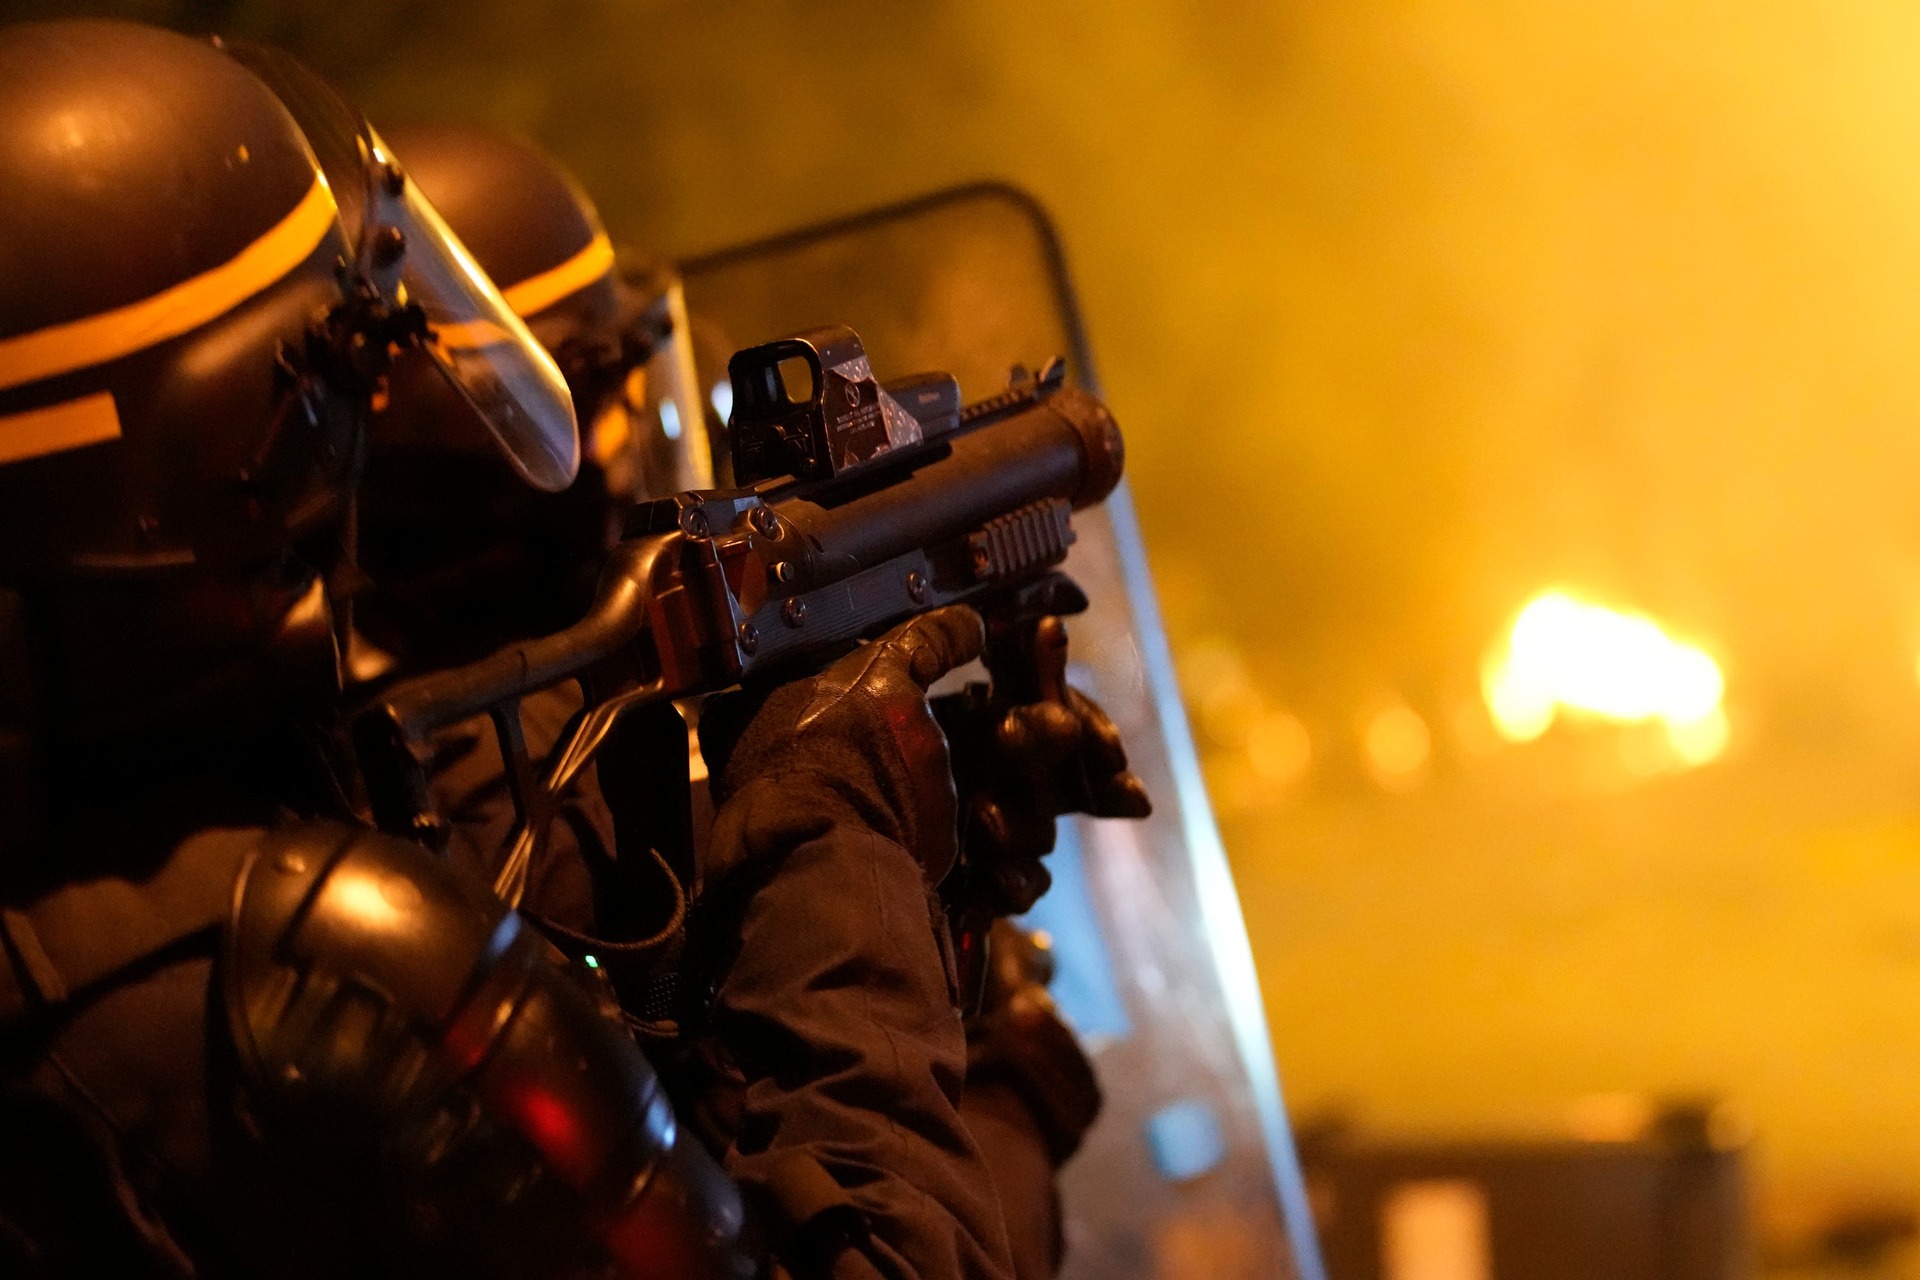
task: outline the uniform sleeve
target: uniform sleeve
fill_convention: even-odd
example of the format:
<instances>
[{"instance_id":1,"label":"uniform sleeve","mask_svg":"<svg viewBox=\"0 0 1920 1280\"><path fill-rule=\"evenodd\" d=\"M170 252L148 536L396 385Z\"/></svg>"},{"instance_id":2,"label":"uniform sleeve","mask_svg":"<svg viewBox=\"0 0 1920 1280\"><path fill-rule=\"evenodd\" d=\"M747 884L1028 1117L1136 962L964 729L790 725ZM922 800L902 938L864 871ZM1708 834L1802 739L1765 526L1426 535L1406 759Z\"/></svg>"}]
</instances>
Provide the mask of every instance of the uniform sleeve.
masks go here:
<instances>
[{"instance_id":1,"label":"uniform sleeve","mask_svg":"<svg viewBox=\"0 0 1920 1280\"><path fill-rule=\"evenodd\" d=\"M1007 991L989 987L989 1008L968 1025L969 1065L961 1112L990 1169L1004 1214L1017 1280L1047 1280L1058 1273L1065 1250L1057 1170L1076 1153L1100 1112L1103 1099L1091 1061L1037 980Z\"/></svg>"},{"instance_id":2,"label":"uniform sleeve","mask_svg":"<svg viewBox=\"0 0 1920 1280\"><path fill-rule=\"evenodd\" d=\"M1047 1143L1030 1104L1019 1090L1004 1080L970 1081L962 1097L961 1113L970 1133L980 1147L991 1174L1006 1226L1016 1280L1048 1280L1059 1272L1064 1252L1062 1208L1056 1177L1056 1168L1049 1157Z\"/></svg>"},{"instance_id":3,"label":"uniform sleeve","mask_svg":"<svg viewBox=\"0 0 1920 1280\"><path fill-rule=\"evenodd\" d=\"M712 1026L744 1078L743 1109L727 1167L789 1227L783 1257L795 1275L878 1276L908 1280L1003 1280L1013 1272L991 1177L957 1110L968 1050L956 1006L942 918L915 859L848 810L770 783L751 787L722 810L715 829L717 861L741 868L720 898L731 898L732 954L715 989Z\"/></svg>"}]
</instances>

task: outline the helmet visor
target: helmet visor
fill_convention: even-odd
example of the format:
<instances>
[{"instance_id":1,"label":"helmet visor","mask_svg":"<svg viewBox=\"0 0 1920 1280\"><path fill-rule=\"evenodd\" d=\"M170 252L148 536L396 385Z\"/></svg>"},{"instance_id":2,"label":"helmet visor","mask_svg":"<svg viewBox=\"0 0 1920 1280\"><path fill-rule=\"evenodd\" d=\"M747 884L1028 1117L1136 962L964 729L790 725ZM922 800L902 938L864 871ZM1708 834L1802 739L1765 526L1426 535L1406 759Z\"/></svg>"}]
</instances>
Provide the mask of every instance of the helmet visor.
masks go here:
<instances>
[{"instance_id":1,"label":"helmet visor","mask_svg":"<svg viewBox=\"0 0 1920 1280\"><path fill-rule=\"evenodd\" d=\"M559 368L415 184L404 173L366 120L322 79L287 53L234 41L224 47L274 91L302 129L333 192L358 279L389 307L418 306L430 329L425 347L433 362L474 409L519 474L538 489L554 491L568 487L578 470L579 442L571 396Z\"/></svg>"},{"instance_id":2,"label":"helmet visor","mask_svg":"<svg viewBox=\"0 0 1920 1280\"><path fill-rule=\"evenodd\" d=\"M628 440L636 481L632 495L637 501L686 490L713 488L714 476L709 436L692 355L684 297L679 279L656 270L645 274L629 273L624 282L629 298L646 298L648 289L660 291L646 304L647 319L633 321L631 327L647 329L648 351L639 379L628 376L623 397L632 424Z\"/></svg>"}]
</instances>

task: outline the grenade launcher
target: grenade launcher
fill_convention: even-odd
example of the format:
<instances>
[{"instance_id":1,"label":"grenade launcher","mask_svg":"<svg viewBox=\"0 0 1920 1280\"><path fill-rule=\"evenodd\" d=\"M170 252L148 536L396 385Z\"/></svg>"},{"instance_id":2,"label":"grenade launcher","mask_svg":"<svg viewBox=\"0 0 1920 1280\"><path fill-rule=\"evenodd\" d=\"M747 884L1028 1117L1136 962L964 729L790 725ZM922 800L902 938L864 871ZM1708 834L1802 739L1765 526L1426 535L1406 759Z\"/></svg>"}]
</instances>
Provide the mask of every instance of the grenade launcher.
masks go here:
<instances>
[{"instance_id":1,"label":"grenade launcher","mask_svg":"<svg viewBox=\"0 0 1920 1280\"><path fill-rule=\"evenodd\" d=\"M360 713L353 728L375 818L382 828L443 846L446 826L432 805L423 758L434 733L484 713L493 720L517 821L495 887L514 906L564 791L603 746L639 722L661 726L648 772L664 769L677 755L684 794L685 728L672 702L763 676L818 669L859 641L917 613L962 601L979 607L990 622L987 660L997 679L1021 662L1020 637L1042 615L1078 612L1086 599L1056 570L1074 539L1070 513L1105 499L1122 477L1124 445L1113 418L1099 398L1066 384L1058 359L1036 376L1017 370L1006 391L963 408L954 378L926 374L881 385L852 329L832 325L740 352L729 363L734 403L729 435L737 488L691 492L635 505L601 576L594 605L582 621L559 633L511 646L476 663L399 682ZM542 761L532 760L521 727L521 699L568 680L579 682L584 703Z\"/></svg>"}]
</instances>

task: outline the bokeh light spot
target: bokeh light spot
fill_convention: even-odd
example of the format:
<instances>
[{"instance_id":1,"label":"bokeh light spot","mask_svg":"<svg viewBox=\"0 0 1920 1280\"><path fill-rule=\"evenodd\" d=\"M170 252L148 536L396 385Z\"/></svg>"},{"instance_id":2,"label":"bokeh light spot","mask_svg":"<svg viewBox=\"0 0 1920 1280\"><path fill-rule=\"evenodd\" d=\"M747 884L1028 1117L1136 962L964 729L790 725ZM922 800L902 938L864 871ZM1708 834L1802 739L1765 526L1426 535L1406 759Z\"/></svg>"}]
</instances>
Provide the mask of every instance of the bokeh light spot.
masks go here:
<instances>
[{"instance_id":1,"label":"bokeh light spot","mask_svg":"<svg viewBox=\"0 0 1920 1280\"><path fill-rule=\"evenodd\" d=\"M1431 751L1431 735L1425 720L1406 705L1394 705L1381 710L1371 717L1366 724L1362 740L1366 761L1376 780L1389 789L1405 789L1419 782L1425 771Z\"/></svg>"},{"instance_id":2,"label":"bokeh light spot","mask_svg":"<svg viewBox=\"0 0 1920 1280\"><path fill-rule=\"evenodd\" d=\"M1311 736L1305 725L1297 717L1284 712L1274 712L1263 715L1254 726L1247 740L1248 761L1252 771L1263 782L1281 784L1292 782L1304 774L1312 758Z\"/></svg>"},{"instance_id":3,"label":"bokeh light spot","mask_svg":"<svg viewBox=\"0 0 1920 1280\"><path fill-rule=\"evenodd\" d=\"M1505 641L1490 654L1483 671L1483 695L1495 729L1510 742L1526 742L1543 735L1563 711L1622 724L1661 724L1674 767L1695 767L1717 758L1725 749L1730 731L1722 705L1725 681L1715 660L1703 650L1675 639L1651 618L1576 599L1565 592L1552 590L1541 593L1521 611ZM1633 752L1636 773L1661 771L1639 746Z\"/></svg>"}]
</instances>

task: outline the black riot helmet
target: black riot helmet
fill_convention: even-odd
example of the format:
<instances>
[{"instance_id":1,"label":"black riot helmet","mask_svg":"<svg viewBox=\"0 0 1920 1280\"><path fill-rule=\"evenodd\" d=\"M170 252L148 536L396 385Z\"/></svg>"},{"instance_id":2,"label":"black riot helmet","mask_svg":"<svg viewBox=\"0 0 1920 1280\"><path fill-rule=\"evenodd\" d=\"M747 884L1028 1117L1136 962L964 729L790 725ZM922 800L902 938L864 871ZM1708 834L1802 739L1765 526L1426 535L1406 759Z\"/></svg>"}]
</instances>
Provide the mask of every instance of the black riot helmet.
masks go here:
<instances>
[{"instance_id":1,"label":"black riot helmet","mask_svg":"<svg viewBox=\"0 0 1920 1280\"><path fill-rule=\"evenodd\" d=\"M579 619L624 506L634 499L713 484L709 423L695 382L678 279L664 267L620 262L592 201L568 171L534 145L513 135L471 126L414 125L384 131L393 151L565 372L585 438L580 479L566 494L532 494L510 483L473 416L421 369L396 369L388 405L373 424L361 501L360 548L370 588L359 604L358 622L374 643L414 669L470 659L510 640L557 629Z\"/></svg>"},{"instance_id":2,"label":"black riot helmet","mask_svg":"<svg viewBox=\"0 0 1920 1280\"><path fill-rule=\"evenodd\" d=\"M558 372L360 118L304 67L268 50L229 50L137 24L59 20L0 29L0 691L0 750L34 734L69 745L194 715L218 720L268 708L300 682L334 686L337 627L327 582L350 556L350 498L368 413L396 348L421 347L466 395L529 481L557 488L571 478L578 451L570 405Z\"/></svg>"}]
</instances>

